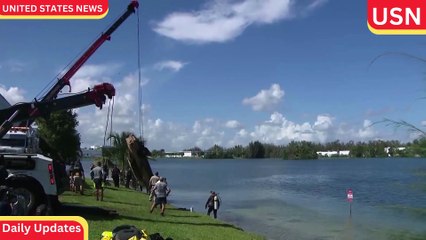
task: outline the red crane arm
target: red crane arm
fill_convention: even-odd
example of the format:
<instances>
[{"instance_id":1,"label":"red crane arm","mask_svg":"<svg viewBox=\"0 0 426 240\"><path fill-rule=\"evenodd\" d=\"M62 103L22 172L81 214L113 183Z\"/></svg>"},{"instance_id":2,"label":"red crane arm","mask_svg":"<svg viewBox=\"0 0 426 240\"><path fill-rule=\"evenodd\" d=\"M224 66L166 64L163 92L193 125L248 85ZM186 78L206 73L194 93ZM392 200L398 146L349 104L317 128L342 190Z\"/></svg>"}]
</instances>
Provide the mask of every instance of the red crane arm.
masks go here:
<instances>
[{"instance_id":1,"label":"red crane arm","mask_svg":"<svg viewBox=\"0 0 426 240\"><path fill-rule=\"evenodd\" d=\"M17 112L16 116L14 118L10 123L11 125L14 122L19 122L29 120L33 120L38 117L47 116L52 112L71 109L78 108L90 105L95 105L101 109L107 98L110 99L115 96L115 89L112 84L106 83L101 84L97 85L85 92L65 97L42 102L21 103L5 109L0 110L0 119L6 119L10 116ZM0 133L2 130L0 128ZM9 130L7 129L5 133Z\"/></svg>"},{"instance_id":2,"label":"red crane arm","mask_svg":"<svg viewBox=\"0 0 426 240\"><path fill-rule=\"evenodd\" d=\"M110 40L112 34L131 14L135 12L135 9L139 7L139 4L137 0L133 0L128 6L126 11L108 28L106 32L101 35L83 54L70 68L58 81L48 92L44 97L42 97L41 101L47 101L56 98L58 93L67 85L70 86L70 80L74 75L82 66L93 54L106 40Z\"/></svg>"}]
</instances>

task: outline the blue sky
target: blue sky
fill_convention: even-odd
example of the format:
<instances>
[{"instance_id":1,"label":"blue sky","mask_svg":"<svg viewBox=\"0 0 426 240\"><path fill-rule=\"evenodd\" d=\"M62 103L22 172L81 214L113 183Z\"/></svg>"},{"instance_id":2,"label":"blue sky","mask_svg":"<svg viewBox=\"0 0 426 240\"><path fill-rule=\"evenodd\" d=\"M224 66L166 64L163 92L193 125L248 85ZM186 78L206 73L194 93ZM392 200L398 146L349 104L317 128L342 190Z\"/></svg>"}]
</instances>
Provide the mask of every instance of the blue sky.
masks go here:
<instances>
[{"instance_id":1,"label":"blue sky","mask_svg":"<svg viewBox=\"0 0 426 240\"><path fill-rule=\"evenodd\" d=\"M163 0L140 2L138 25L137 15L131 16L91 58L71 81L73 93L103 82L111 82L117 89L113 120L113 131L132 131L138 134L138 100L137 29L140 29L143 118L143 133L150 149L180 150L197 146L205 150L215 144L225 147L244 145L256 140L267 143L285 144L293 140L305 140L318 142L339 141L366 141L378 139L408 141L415 139L417 135L382 124L370 125L386 118L407 121L422 128L426 125L426 118L423 111L426 98L425 63L406 56L386 53L398 52L423 57L426 40L421 36L381 36L370 33L367 27L366 1L308 0ZM31 100L70 63L125 10L128 1L111 0L108 16L100 20L0 20L0 92L12 103ZM103 145L107 109L98 110L91 106L78 109L82 146ZM385 54L372 64L373 58Z\"/></svg>"}]
</instances>

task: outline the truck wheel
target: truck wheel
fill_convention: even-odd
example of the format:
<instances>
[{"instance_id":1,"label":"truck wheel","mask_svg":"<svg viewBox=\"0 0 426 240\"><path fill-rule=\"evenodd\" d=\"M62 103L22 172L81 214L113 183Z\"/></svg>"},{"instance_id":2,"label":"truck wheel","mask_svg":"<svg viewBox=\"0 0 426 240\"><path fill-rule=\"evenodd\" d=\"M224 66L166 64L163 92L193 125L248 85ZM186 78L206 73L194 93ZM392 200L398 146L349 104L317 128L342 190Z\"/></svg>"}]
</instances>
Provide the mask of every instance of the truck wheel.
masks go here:
<instances>
[{"instance_id":1,"label":"truck wheel","mask_svg":"<svg viewBox=\"0 0 426 240\"><path fill-rule=\"evenodd\" d=\"M37 206L41 204L43 201L44 192L38 185L31 181L19 180L14 181L10 182L9 187L13 188L11 192L16 198L18 206L16 206L18 211L17 214L22 215L33 215Z\"/></svg>"},{"instance_id":2,"label":"truck wheel","mask_svg":"<svg viewBox=\"0 0 426 240\"><path fill-rule=\"evenodd\" d=\"M48 210L46 204L42 204L38 206L37 206L35 210L35 215L38 216L47 216L48 214Z\"/></svg>"}]
</instances>

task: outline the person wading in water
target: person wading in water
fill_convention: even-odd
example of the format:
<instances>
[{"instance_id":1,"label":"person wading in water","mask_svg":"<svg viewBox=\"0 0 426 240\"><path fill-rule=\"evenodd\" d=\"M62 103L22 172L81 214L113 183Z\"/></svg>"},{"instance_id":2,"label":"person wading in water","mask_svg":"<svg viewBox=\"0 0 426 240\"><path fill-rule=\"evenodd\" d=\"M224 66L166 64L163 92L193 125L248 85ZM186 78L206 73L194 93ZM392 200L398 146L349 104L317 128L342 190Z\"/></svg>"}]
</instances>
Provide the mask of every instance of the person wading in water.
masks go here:
<instances>
[{"instance_id":1,"label":"person wading in water","mask_svg":"<svg viewBox=\"0 0 426 240\"><path fill-rule=\"evenodd\" d=\"M217 212L220 206L220 199L218 195L213 191L211 191L211 194L208 199L205 205L206 210L208 207L207 215L211 216L210 215L213 210L214 219L215 218L216 220L217 216Z\"/></svg>"}]
</instances>

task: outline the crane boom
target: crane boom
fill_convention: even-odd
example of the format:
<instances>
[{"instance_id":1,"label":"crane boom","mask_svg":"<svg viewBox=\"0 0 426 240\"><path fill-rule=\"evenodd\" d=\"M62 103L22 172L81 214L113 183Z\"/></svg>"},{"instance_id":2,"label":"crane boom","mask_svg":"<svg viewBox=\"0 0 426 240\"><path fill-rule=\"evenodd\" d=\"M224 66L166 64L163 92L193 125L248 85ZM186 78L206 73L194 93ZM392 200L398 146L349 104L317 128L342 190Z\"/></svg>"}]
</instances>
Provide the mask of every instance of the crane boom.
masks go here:
<instances>
[{"instance_id":1,"label":"crane boom","mask_svg":"<svg viewBox=\"0 0 426 240\"><path fill-rule=\"evenodd\" d=\"M139 5L138 1L134 0L128 5L126 12L123 13L121 17L116 20L107 30L107 31L100 36L83 54L70 68L58 81L42 99L41 102L51 100L57 97L57 95L66 85L70 85L70 80L74 75L81 67L93 54L106 40L110 40L112 34L131 14L135 12L135 10Z\"/></svg>"},{"instance_id":2,"label":"crane boom","mask_svg":"<svg viewBox=\"0 0 426 240\"><path fill-rule=\"evenodd\" d=\"M33 102L23 103L17 104L9 108L4 109L0 110L0 119L8 118L10 115L16 114L13 122L19 122L29 120L42 116L48 116L52 112L61 110L65 110L87 106L94 104L101 109L107 98L111 99L115 94L115 88L111 84L107 83L103 83L95 86L91 89L85 92L65 97L42 102Z\"/></svg>"}]
</instances>

